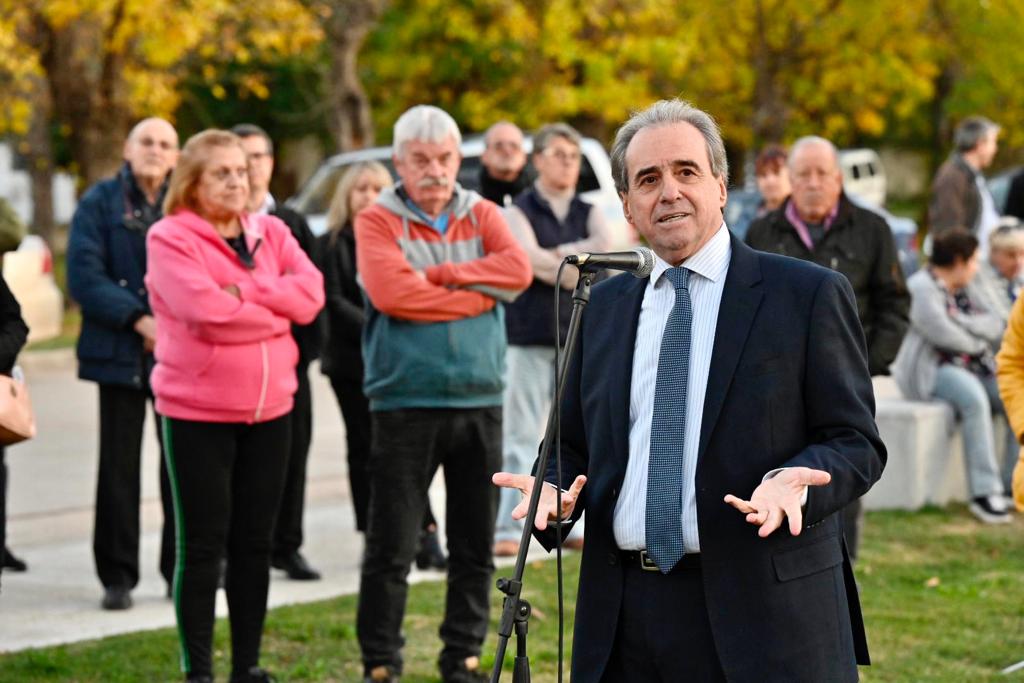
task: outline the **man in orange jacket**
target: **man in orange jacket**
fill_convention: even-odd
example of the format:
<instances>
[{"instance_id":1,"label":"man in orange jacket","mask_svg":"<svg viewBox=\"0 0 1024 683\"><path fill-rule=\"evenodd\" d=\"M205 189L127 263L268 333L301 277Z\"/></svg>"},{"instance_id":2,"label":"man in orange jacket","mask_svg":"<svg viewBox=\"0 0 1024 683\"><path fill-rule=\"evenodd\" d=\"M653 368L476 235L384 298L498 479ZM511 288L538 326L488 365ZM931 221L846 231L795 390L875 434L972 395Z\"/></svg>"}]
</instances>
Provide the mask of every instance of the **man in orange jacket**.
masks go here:
<instances>
[{"instance_id":1,"label":"man in orange jacket","mask_svg":"<svg viewBox=\"0 0 1024 683\"><path fill-rule=\"evenodd\" d=\"M401 671L401 625L407 593L407 574L415 553L430 481L443 464L447 491L458 491L458 510L446 517L450 559L446 608L440 632L444 645L439 662L444 683L467 683L487 680L479 666L479 654L487 630L497 492L488 482L502 463L501 433L505 336L503 303L511 300L532 282L531 265L495 204L457 185L461 136L453 119L439 108L420 105L404 113L395 124L393 161L402 182L383 191L376 203L355 217L357 266L368 300L363 346L365 365L364 390L370 401L373 439L369 464L371 488L357 627L367 681L397 681Z\"/></svg>"}]
</instances>

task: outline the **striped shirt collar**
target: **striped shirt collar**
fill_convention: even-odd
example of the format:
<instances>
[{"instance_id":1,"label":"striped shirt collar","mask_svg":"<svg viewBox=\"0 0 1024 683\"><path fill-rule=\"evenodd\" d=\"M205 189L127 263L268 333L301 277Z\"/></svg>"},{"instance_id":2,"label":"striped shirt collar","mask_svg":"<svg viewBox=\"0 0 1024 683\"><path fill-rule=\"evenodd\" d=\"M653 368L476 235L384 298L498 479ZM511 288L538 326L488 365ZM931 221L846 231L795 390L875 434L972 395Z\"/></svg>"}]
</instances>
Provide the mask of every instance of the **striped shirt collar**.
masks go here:
<instances>
[{"instance_id":1,"label":"striped shirt collar","mask_svg":"<svg viewBox=\"0 0 1024 683\"><path fill-rule=\"evenodd\" d=\"M731 254L730 233L724 221L717 232L699 251L692 255L681 264L693 272L713 282L717 282L727 272ZM672 266L656 254L654 268L651 274L651 282L658 285L662 276Z\"/></svg>"}]
</instances>

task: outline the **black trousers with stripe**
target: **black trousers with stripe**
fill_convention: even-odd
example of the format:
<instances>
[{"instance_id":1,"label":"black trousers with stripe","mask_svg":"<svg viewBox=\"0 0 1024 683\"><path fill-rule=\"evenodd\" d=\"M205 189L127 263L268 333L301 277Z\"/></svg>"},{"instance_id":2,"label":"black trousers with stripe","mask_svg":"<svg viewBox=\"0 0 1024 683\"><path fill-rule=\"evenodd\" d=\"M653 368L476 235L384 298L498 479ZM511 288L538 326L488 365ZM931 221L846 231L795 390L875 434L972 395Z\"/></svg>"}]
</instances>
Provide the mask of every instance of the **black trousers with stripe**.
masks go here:
<instances>
[{"instance_id":1,"label":"black trousers with stripe","mask_svg":"<svg viewBox=\"0 0 1024 683\"><path fill-rule=\"evenodd\" d=\"M164 418L165 455L173 493L177 543L173 593L182 651L182 670L189 675L211 675L215 602L221 556L227 556L226 593L230 617L233 671L240 674L257 665L268 594L271 544L275 516L282 493L290 441L290 416L255 424L199 422Z\"/></svg>"}]
</instances>

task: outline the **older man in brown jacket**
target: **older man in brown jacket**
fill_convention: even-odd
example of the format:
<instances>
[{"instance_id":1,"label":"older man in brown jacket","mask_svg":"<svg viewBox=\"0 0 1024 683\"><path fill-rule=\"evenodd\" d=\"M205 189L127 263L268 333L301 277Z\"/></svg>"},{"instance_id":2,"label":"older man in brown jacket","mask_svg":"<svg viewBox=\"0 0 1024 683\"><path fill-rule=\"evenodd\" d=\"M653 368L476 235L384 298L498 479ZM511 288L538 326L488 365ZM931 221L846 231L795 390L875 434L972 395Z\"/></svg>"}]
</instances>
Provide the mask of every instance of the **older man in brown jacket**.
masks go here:
<instances>
[{"instance_id":1,"label":"older man in brown jacket","mask_svg":"<svg viewBox=\"0 0 1024 683\"><path fill-rule=\"evenodd\" d=\"M957 227L966 228L979 239L979 252L983 259L988 256L988 235L998 224L999 215L981 172L990 165L997 151L997 138L1000 127L990 120L980 116L972 116L961 122L954 133L954 151L937 172L932 185L932 192L928 210L929 231L935 235Z\"/></svg>"}]
</instances>

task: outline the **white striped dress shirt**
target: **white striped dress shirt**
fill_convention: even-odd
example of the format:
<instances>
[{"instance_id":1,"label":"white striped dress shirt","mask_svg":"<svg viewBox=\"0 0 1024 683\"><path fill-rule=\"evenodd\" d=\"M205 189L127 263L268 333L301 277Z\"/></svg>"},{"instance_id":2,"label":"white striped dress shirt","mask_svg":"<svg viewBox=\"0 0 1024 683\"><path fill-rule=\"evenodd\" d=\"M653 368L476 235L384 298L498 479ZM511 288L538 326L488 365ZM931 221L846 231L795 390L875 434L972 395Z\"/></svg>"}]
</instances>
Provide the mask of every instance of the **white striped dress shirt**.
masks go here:
<instances>
[{"instance_id":1,"label":"white striped dress shirt","mask_svg":"<svg viewBox=\"0 0 1024 683\"><path fill-rule=\"evenodd\" d=\"M658 257L644 294L638 322L632 369L629 426L629 457L624 480L614 513L613 528L616 541L621 550L646 549L646 495L655 389L662 336L669 315L675 303L675 288L663 275L671 265ZM689 285L693 312L689 371L686 402L686 430L683 444L684 462L681 521L685 553L700 553L694 484L696 466L705 397L719 309L731 255L730 234L724 223L710 241L681 265L692 271Z\"/></svg>"}]
</instances>

